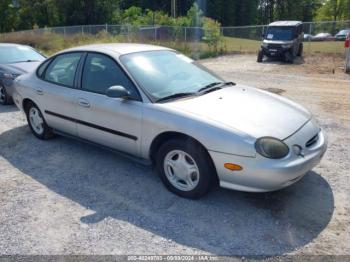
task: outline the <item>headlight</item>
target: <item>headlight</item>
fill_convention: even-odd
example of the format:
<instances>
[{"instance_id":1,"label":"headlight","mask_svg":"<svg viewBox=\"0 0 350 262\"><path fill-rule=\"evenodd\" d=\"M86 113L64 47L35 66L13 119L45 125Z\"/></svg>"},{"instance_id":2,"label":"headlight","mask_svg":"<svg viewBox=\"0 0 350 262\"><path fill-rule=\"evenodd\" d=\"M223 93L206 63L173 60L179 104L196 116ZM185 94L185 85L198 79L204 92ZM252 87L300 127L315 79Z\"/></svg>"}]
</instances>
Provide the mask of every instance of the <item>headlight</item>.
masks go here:
<instances>
[{"instance_id":1,"label":"headlight","mask_svg":"<svg viewBox=\"0 0 350 262\"><path fill-rule=\"evenodd\" d=\"M276 159L280 159L288 155L289 151L289 149L287 145L282 141L278 139L270 137L263 137L259 139L258 139L255 144L256 151L261 155L267 158Z\"/></svg>"},{"instance_id":2,"label":"headlight","mask_svg":"<svg viewBox=\"0 0 350 262\"><path fill-rule=\"evenodd\" d=\"M262 46L267 48L268 47L268 43L264 43L263 41Z\"/></svg>"},{"instance_id":3,"label":"headlight","mask_svg":"<svg viewBox=\"0 0 350 262\"><path fill-rule=\"evenodd\" d=\"M4 73L3 76L4 78L9 80L13 80L19 76L21 74L8 73Z\"/></svg>"},{"instance_id":4,"label":"headlight","mask_svg":"<svg viewBox=\"0 0 350 262\"><path fill-rule=\"evenodd\" d=\"M291 48L292 45L290 44L286 44L282 45L282 48L287 49L287 48Z\"/></svg>"}]
</instances>

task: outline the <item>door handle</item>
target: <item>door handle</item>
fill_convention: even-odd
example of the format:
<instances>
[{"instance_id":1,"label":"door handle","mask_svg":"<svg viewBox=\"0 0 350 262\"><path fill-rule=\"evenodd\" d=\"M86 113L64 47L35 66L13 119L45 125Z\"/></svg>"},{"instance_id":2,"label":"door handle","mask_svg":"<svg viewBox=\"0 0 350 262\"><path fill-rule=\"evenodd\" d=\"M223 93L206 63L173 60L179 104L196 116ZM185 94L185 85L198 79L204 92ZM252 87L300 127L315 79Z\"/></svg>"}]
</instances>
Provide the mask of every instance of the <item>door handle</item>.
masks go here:
<instances>
[{"instance_id":1,"label":"door handle","mask_svg":"<svg viewBox=\"0 0 350 262\"><path fill-rule=\"evenodd\" d=\"M35 92L39 95L43 95L44 93L42 89L35 89Z\"/></svg>"},{"instance_id":2,"label":"door handle","mask_svg":"<svg viewBox=\"0 0 350 262\"><path fill-rule=\"evenodd\" d=\"M90 106L90 104L87 100L83 99L78 99L78 104L83 107L89 108Z\"/></svg>"}]
</instances>

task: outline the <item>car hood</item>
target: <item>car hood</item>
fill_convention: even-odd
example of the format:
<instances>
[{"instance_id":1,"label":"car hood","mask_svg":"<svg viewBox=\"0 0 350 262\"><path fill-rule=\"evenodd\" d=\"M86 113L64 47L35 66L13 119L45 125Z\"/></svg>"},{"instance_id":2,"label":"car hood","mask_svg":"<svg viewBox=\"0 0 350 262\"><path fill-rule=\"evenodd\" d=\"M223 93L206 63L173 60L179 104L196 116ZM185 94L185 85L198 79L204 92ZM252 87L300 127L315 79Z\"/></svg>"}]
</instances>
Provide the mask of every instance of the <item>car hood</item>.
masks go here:
<instances>
[{"instance_id":1,"label":"car hood","mask_svg":"<svg viewBox=\"0 0 350 262\"><path fill-rule=\"evenodd\" d=\"M311 118L311 114L303 107L287 99L277 95L251 87L241 86L229 87L200 96L192 98L181 99L166 103L164 105L174 110L198 116L202 119L213 123L217 123L233 129L238 130L256 138L267 136L275 137L282 140L293 134Z\"/></svg>"},{"instance_id":2,"label":"car hood","mask_svg":"<svg viewBox=\"0 0 350 262\"><path fill-rule=\"evenodd\" d=\"M18 74L22 74L31 72L35 70L41 62L19 62L21 63L5 64L1 66L10 72Z\"/></svg>"},{"instance_id":3,"label":"car hood","mask_svg":"<svg viewBox=\"0 0 350 262\"><path fill-rule=\"evenodd\" d=\"M293 41L291 40L272 40L264 39L263 42L267 44L285 45L289 44L293 44Z\"/></svg>"}]
</instances>

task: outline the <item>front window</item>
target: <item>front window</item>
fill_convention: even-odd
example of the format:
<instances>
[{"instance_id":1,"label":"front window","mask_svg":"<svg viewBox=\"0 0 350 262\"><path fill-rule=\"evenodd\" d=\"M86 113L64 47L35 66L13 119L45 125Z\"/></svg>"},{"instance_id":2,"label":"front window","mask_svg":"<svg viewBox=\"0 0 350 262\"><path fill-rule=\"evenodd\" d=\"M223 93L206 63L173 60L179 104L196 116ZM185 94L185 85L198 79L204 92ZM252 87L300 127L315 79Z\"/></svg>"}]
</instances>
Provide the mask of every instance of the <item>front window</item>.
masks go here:
<instances>
[{"instance_id":1,"label":"front window","mask_svg":"<svg viewBox=\"0 0 350 262\"><path fill-rule=\"evenodd\" d=\"M26 46L4 46L0 47L0 64L7 64L23 62L39 61L40 62L46 59L45 58L45 57L31 48Z\"/></svg>"},{"instance_id":2,"label":"front window","mask_svg":"<svg viewBox=\"0 0 350 262\"><path fill-rule=\"evenodd\" d=\"M169 96L181 93L195 93L208 84L218 82L223 82L220 78L199 65L189 58L181 54L171 51L150 51L146 52L143 52L128 54L121 57L121 61L134 78L139 84L155 101Z\"/></svg>"},{"instance_id":3,"label":"front window","mask_svg":"<svg viewBox=\"0 0 350 262\"><path fill-rule=\"evenodd\" d=\"M132 97L138 97L138 94L135 89L133 84L114 60L107 56L101 54L93 53L88 54L84 67L82 82L82 89L88 91L101 94L106 94L107 89L113 86L119 85L124 87L130 92Z\"/></svg>"},{"instance_id":4,"label":"front window","mask_svg":"<svg viewBox=\"0 0 350 262\"><path fill-rule=\"evenodd\" d=\"M266 34L266 39L269 40L287 41L293 39L293 27L269 27Z\"/></svg>"}]
</instances>

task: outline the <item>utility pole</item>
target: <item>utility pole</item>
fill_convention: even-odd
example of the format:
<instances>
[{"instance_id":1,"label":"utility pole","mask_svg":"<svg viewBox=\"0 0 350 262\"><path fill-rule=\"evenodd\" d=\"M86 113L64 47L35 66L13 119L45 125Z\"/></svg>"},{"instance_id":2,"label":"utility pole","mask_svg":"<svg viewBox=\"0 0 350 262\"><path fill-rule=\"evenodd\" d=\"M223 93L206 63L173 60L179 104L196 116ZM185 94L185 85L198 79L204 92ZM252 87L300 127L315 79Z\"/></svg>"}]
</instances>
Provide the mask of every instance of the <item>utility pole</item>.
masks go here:
<instances>
[{"instance_id":1,"label":"utility pole","mask_svg":"<svg viewBox=\"0 0 350 262\"><path fill-rule=\"evenodd\" d=\"M171 0L171 14L173 18L176 18L176 0Z\"/></svg>"}]
</instances>

